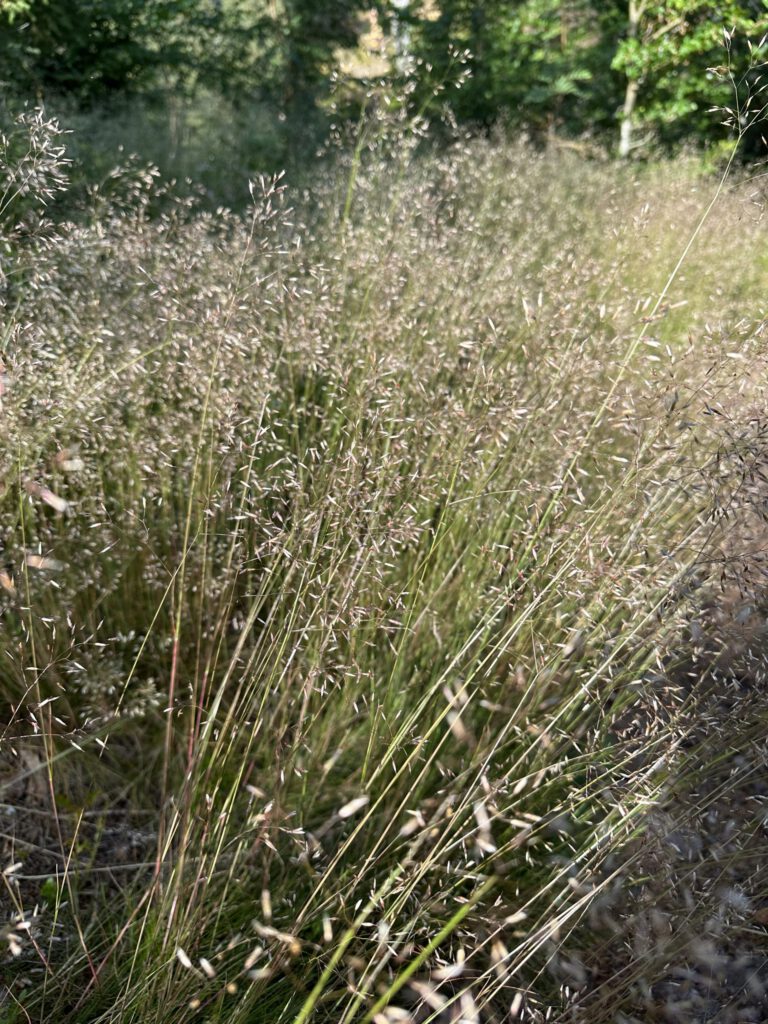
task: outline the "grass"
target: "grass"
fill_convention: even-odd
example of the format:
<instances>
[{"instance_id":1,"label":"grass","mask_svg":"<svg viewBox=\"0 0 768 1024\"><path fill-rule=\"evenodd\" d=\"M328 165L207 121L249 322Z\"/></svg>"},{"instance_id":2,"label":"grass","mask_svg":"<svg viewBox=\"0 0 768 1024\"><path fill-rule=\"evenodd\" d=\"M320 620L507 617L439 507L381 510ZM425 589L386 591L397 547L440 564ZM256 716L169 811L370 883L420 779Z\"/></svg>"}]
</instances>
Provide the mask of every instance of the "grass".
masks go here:
<instances>
[{"instance_id":1,"label":"grass","mask_svg":"<svg viewBox=\"0 0 768 1024\"><path fill-rule=\"evenodd\" d=\"M64 187L55 126L28 117L7 144L4 306L3 596L3 810L8 921L4 1019L68 1022L388 1022L616 1019L646 1012L655 998L640 981L669 960L669 946L625 962L632 906L647 874L652 812L678 818L712 765L712 741L700 733L710 689L689 679L760 675L750 644L725 642L718 586L733 596L730 623L760 597L765 311L759 284L762 201L754 181L725 189L660 304L658 297L716 188L684 164L635 172L510 142L463 140L442 155L423 154L382 120L307 189L263 180L245 217L160 195L151 172L124 170L71 219L48 221L40 204ZM749 734L720 714L724 747ZM755 696L752 730L758 737L764 710Z\"/></svg>"}]
</instances>

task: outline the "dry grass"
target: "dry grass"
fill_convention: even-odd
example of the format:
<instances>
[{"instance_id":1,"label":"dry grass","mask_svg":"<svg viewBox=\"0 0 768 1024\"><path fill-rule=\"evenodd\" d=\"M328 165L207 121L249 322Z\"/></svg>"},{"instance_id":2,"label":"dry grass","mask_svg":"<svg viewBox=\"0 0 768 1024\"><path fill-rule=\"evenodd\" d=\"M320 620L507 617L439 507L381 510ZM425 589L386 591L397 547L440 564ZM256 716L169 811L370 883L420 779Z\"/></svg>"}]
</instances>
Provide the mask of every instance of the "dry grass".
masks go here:
<instances>
[{"instance_id":1,"label":"dry grass","mask_svg":"<svg viewBox=\"0 0 768 1024\"><path fill-rule=\"evenodd\" d=\"M698 715L710 689L681 683L692 657L691 621L709 608L721 578L761 591L720 540L735 515L746 538L763 506L765 319L757 278L763 212L753 183L725 192L660 306L656 300L713 192L682 163L657 178L501 143L462 141L442 156L417 156L411 137L372 121L356 150L302 192L263 182L246 217L158 197L151 172L120 171L80 217L49 224L34 202L62 186L54 129L41 119L18 132L40 136L44 160L21 154L38 179L0 238L4 250L3 661L2 817L7 873L6 1019L69 1022L338 1022L577 1020L591 997L590 1020L628 1019L645 996L618 956L634 926L627 921L654 803L674 824L710 757ZM758 692L746 743L764 720ZM650 948L640 955L646 975L658 969Z\"/></svg>"}]
</instances>

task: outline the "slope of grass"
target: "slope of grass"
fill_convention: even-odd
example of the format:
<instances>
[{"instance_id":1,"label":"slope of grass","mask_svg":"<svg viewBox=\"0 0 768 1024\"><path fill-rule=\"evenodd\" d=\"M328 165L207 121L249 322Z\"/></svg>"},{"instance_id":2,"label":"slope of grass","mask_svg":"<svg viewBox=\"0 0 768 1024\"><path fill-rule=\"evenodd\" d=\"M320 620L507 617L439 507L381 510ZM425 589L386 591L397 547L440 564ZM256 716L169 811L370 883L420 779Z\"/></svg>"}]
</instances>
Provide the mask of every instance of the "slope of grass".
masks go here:
<instances>
[{"instance_id":1,"label":"slope of grass","mask_svg":"<svg viewBox=\"0 0 768 1024\"><path fill-rule=\"evenodd\" d=\"M656 302L714 187L668 167L662 182L559 154L476 140L429 158L376 134L304 195L264 181L246 218L156 199L151 173L117 179L86 217L53 226L39 217L34 199L59 186L49 127L38 121L29 150L6 187L10 205L25 174L35 187L5 232L3 425L3 777L9 920L5 1013L8 1020L310 1022L560 1019L585 983L586 969L568 940L597 898L632 877L607 859L636 833L676 764L684 732L672 702L655 700L654 680L674 662L697 596L728 562L713 536L718 513L735 514L746 473L737 455L760 395L765 327L753 256L762 230L749 185L724 195L663 303Z\"/></svg>"}]
</instances>

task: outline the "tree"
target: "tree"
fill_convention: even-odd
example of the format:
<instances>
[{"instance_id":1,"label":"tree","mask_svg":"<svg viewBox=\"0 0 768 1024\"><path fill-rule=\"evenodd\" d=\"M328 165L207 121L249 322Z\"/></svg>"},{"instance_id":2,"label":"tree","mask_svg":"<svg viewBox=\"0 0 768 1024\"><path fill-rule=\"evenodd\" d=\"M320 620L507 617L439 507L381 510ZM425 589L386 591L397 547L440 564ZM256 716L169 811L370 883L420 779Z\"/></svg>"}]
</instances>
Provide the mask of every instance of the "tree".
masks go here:
<instances>
[{"instance_id":1,"label":"tree","mask_svg":"<svg viewBox=\"0 0 768 1024\"><path fill-rule=\"evenodd\" d=\"M173 74L180 80L193 74L200 51L199 38L211 29L219 17L217 7L192 0L63 0L16 0L15 8L2 11L7 23L0 37L0 65L7 84L24 95L71 94L82 103L89 103L113 94L146 91L158 86L164 77Z\"/></svg>"},{"instance_id":2,"label":"tree","mask_svg":"<svg viewBox=\"0 0 768 1024\"><path fill-rule=\"evenodd\" d=\"M407 15L414 54L433 69L432 79L450 78L453 52L469 50L469 79L451 104L460 118L488 126L500 117L535 130L555 127L577 133L611 122L615 83L610 66L619 20L615 4L586 0L445 0L437 6L437 17L425 16L423 3L412 2Z\"/></svg>"},{"instance_id":3,"label":"tree","mask_svg":"<svg viewBox=\"0 0 768 1024\"><path fill-rule=\"evenodd\" d=\"M1 7L0 67L7 84L23 95L70 94L86 105L111 95L191 90L202 84L232 96L266 92L289 104L299 99L310 102L330 78L336 48L356 45L358 0L328 0L321 4L313 0L12 0L12 5Z\"/></svg>"},{"instance_id":4,"label":"tree","mask_svg":"<svg viewBox=\"0 0 768 1024\"><path fill-rule=\"evenodd\" d=\"M664 144L676 143L689 136L702 140L712 137L718 122L709 112L713 106L734 106L734 86L749 87L748 74L751 58L745 42L751 37L756 38L765 31L768 3L758 0L628 0L626 7L626 31L616 50L612 66L624 79L624 98L620 118L619 155L626 157L643 142L637 138L637 128L642 127ZM728 59L728 74L718 74L712 70Z\"/></svg>"}]
</instances>

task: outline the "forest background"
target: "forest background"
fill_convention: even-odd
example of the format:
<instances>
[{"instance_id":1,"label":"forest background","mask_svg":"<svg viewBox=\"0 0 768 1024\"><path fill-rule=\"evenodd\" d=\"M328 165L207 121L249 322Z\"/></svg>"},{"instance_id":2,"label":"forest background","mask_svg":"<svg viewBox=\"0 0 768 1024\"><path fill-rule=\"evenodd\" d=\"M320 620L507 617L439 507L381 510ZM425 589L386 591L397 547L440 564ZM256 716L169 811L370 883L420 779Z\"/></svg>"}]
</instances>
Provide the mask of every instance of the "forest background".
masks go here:
<instances>
[{"instance_id":1,"label":"forest background","mask_svg":"<svg viewBox=\"0 0 768 1024\"><path fill-rule=\"evenodd\" d=\"M751 160L766 150L761 128L739 104L759 98L754 48L767 28L768 8L763 0L464 0L334 0L320 4L312 0L6 0L0 7L0 77L7 122L23 102L42 102L74 132L67 149L88 181L110 172L119 153L135 152L173 178L202 181L214 201L245 201L244 179L255 173L305 167L332 125L357 120L377 83L396 83L397 100L445 127L445 120L485 131L498 124L540 142L554 136L576 140L592 151L645 159L688 147L705 148L716 163L730 142L720 123L732 115L746 129L741 152Z\"/></svg>"}]
</instances>

